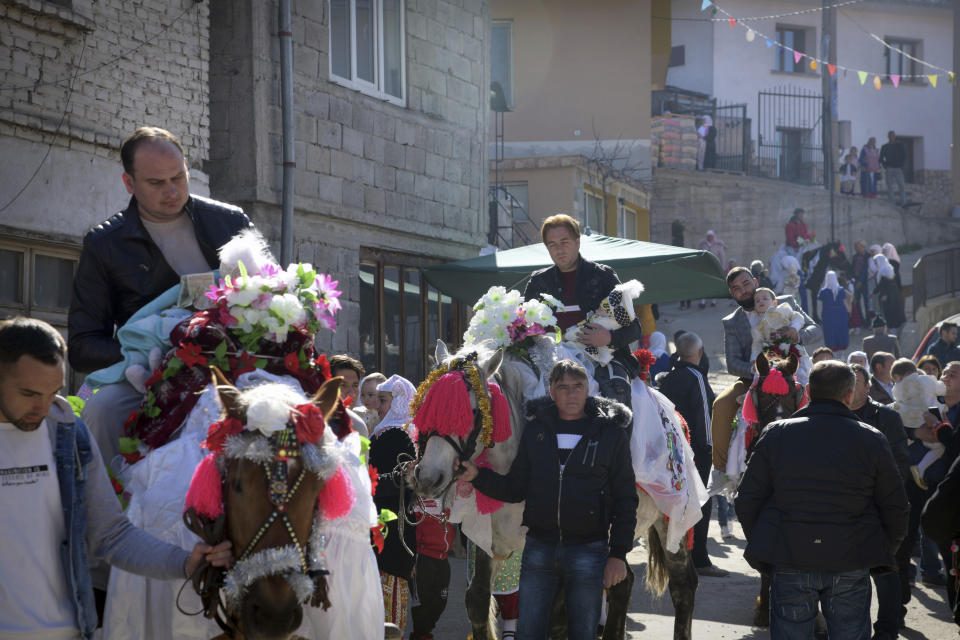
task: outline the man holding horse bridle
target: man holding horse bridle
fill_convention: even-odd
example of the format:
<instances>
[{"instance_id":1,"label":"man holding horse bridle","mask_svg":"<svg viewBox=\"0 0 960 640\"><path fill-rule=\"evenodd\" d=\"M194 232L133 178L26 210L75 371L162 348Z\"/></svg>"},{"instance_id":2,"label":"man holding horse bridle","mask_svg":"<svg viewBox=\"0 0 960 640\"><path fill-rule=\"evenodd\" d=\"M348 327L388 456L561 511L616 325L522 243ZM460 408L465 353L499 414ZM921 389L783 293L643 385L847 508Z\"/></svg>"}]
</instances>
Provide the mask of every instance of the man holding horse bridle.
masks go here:
<instances>
[{"instance_id":1,"label":"man holding horse bridle","mask_svg":"<svg viewBox=\"0 0 960 640\"><path fill-rule=\"evenodd\" d=\"M518 638L545 638L549 634L551 614L559 585L564 589L569 637L573 640L594 640L601 611L602 590L623 582L627 576L626 553L632 548L638 500L626 428L633 419L630 410L616 401L588 395L587 370L571 360L560 360L550 373L549 397L531 401L526 407L531 416L523 433L519 451L507 475L501 475L489 469L480 470L468 460L455 463L463 481L472 482L480 492L504 502L525 502L523 524L528 527L520 572Z\"/></svg>"},{"instance_id":2,"label":"man holding horse bridle","mask_svg":"<svg viewBox=\"0 0 960 640\"><path fill-rule=\"evenodd\" d=\"M182 579L193 574L203 561L226 567L232 559L229 541L213 547L198 542L190 552L162 541L133 526L122 513L97 446L83 421L75 416L68 401L58 395L63 386L66 345L57 330L40 320L16 318L0 322L0 511L5 515L0 520L0 577L5 595L0 599L0 637L25 633L31 637L93 637L98 619L88 560L103 560L129 572L159 579Z\"/></svg>"},{"instance_id":3,"label":"man holding horse bridle","mask_svg":"<svg viewBox=\"0 0 960 640\"><path fill-rule=\"evenodd\" d=\"M541 237L555 265L533 272L523 294L525 300L539 299L541 294L546 293L558 299L564 306L555 313L561 333L585 319L587 314L595 310L620 282L616 272L608 266L587 260L580 255L580 227L578 221L566 214L558 214L545 219L541 228ZM629 344L642 338L642 328L635 317L628 325L611 331L596 324L587 324L578 334L578 341L588 346L599 347L609 346L615 349L613 359L609 365L596 367L594 374L603 396L614 399L629 407L631 406L631 381L638 373L637 363L631 354Z\"/></svg>"},{"instance_id":4,"label":"man holding horse bridle","mask_svg":"<svg viewBox=\"0 0 960 640\"><path fill-rule=\"evenodd\" d=\"M754 309L754 294L758 284L750 270L744 267L734 267L727 275L726 280L731 297L738 303L738 309L722 319L724 338L725 356L728 373L739 377L738 381L719 395L714 402L711 423L713 446L713 466L720 471L725 470L733 420L739 408L738 399L748 391L754 375L754 365L750 358L753 340L751 330L759 322L759 316ZM776 304L787 303L796 311L803 315L803 326L799 331L793 328L787 329L787 334L793 342L803 345L812 343L821 337L823 331L801 310L791 295L777 296Z\"/></svg>"}]
</instances>

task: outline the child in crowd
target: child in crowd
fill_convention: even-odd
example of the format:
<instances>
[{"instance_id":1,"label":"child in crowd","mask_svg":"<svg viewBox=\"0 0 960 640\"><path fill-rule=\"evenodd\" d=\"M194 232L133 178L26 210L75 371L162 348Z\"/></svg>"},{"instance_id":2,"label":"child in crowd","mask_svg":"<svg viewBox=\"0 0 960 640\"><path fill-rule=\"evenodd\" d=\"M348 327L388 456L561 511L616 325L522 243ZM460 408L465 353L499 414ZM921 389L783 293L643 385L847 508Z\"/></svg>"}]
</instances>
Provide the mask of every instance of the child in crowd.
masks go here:
<instances>
[{"instance_id":1,"label":"child in crowd","mask_svg":"<svg viewBox=\"0 0 960 640\"><path fill-rule=\"evenodd\" d=\"M596 324L610 331L628 326L636 316L634 305L634 301L644 290L643 284L636 280L631 280L615 287L608 296L601 301L599 308L588 314L585 320L569 327L564 334L564 340L571 343L573 347L582 351L597 364L606 365L613 359L614 350L608 346L597 347L581 343L578 338L579 333L587 324Z\"/></svg>"},{"instance_id":2,"label":"child in crowd","mask_svg":"<svg viewBox=\"0 0 960 640\"><path fill-rule=\"evenodd\" d=\"M933 408L942 413L944 409L937 397L946 394L945 383L919 371L910 359L902 358L896 361L891 370L891 376L894 382L893 393L894 402L893 407L901 416L908 438L908 451L911 462L911 471L915 483L922 489L926 490L931 484L935 485L946 473L945 465L941 459L945 450L944 444L938 442L930 443L915 438L915 429L924 425L924 415Z\"/></svg>"},{"instance_id":3,"label":"child in crowd","mask_svg":"<svg viewBox=\"0 0 960 640\"><path fill-rule=\"evenodd\" d=\"M806 384L811 366L811 360L803 346L798 344L789 344L785 349L782 345L787 344L784 338L785 330L792 328L798 331L803 327L804 319L802 314L794 310L787 302L776 305L776 296L771 289L760 287L754 292L754 308L760 319L752 330L753 341L750 360L753 361L762 351L775 350L785 358L793 351L798 358L799 366L795 377L799 383Z\"/></svg>"},{"instance_id":4,"label":"child in crowd","mask_svg":"<svg viewBox=\"0 0 960 640\"><path fill-rule=\"evenodd\" d=\"M379 411L379 398L377 390L377 386L387 379L385 375L381 373L371 373L362 379L359 386L359 398L360 402L354 405L353 410L363 419L369 433L376 427L380 420Z\"/></svg>"},{"instance_id":5,"label":"child in crowd","mask_svg":"<svg viewBox=\"0 0 960 640\"><path fill-rule=\"evenodd\" d=\"M781 264L783 271L783 278L781 290L783 295L789 295L799 300L799 290L801 282L800 269L799 261L793 256L787 255L782 259Z\"/></svg>"},{"instance_id":6,"label":"child in crowd","mask_svg":"<svg viewBox=\"0 0 960 640\"><path fill-rule=\"evenodd\" d=\"M444 519L444 515L449 516L449 509L444 510L441 499L433 499L423 498L415 505L414 510L419 523L416 528L417 552L411 590L413 597L411 612L413 627L412 640L426 640L434 638L432 632L444 610L447 602L450 579L450 567L448 556L455 539L454 527Z\"/></svg>"},{"instance_id":7,"label":"child in crowd","mask_svg":"<svg viewBox=\"0 0 960 640\"><path fill-rule=\"evenodd\" d=\"M845 161L841 166L839 170L840 176L840 189L841 193L849 195L854 195L855 184L857 180L857 176L858 170L855 158L853 154L849 154L845 157Z\"/></svg>"}]
</instances>

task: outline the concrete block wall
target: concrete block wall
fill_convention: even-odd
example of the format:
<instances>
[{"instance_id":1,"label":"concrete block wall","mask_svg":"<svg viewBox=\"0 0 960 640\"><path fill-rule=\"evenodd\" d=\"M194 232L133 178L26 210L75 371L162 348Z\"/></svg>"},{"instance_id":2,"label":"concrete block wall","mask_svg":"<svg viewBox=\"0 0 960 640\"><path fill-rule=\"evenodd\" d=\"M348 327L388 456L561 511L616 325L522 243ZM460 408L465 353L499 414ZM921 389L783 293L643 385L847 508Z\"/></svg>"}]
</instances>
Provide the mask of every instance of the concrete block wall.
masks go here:
<instances>
[{"instance_id":1,"label":"concrete block wall","mask_svg":"<svg viewBox=\"0 0 960 640\"><path fill-rule=\"evenodd\" d=\"M341 331L318 340L318 348L358 354L359 266L363 252L377 251L444 259L472 258L485 243L490 10L488 1L405 0L407 105L397 106L336 83L331 78L329 62L329 2L318 1L294 4L293 24L296 137L295 232L296 256L337 277L344 289ZM258 226L274 240L279 240L282 197L282 125L277 3L251 0L212 0L211 5L211 189L216 196L243 205Z\"/></svg>"},{"instance_id":2,"label":"concrete block wall","mask_svg":"<svg viewBox=\"0 0 960 640\"><path fill-rule=\"evenodd\" d=\"M696 248L708 229L712 229L725 244L727 258L744 265L757 258L766 262L785 240L784 228L796 207L805 209L805 222L821 242L830 238L829 194L824 189L796 185L776 180L707 172L658 169L654 177L651 205L652 241L667 244L671 243L671 223L678 218L685 226L685 246ZM848 254L852 255L854 241L862 239L869 244L888 242L901 246L905 244L935 245L960 240L960 223L943 216L919 215L889 203L884 198L867 199L836 194L834 216L837 237L848 249Z\"/></svg>"},{"instance_id":3,"label":"concrete block wall","mask_svg":"<svg viewBox=\"0 0 960 640\"><path fill-rule=\"evenodd\" d=\"M160 0L75 0L70 9L46 0L9 0L0 5L0 153L9 162L0 173L0 192L11 197L30 182L22 196L2 214L5 224L37 230L53 229L79 238L87 228L121 209L127 197L120 180L118 144L138 126L149 124L166 127L179 136L188 152L199 194L207 192L202 168L208 154L207 76L208 72L207 3L171 3Z\"/></svg>"}]
</instances>

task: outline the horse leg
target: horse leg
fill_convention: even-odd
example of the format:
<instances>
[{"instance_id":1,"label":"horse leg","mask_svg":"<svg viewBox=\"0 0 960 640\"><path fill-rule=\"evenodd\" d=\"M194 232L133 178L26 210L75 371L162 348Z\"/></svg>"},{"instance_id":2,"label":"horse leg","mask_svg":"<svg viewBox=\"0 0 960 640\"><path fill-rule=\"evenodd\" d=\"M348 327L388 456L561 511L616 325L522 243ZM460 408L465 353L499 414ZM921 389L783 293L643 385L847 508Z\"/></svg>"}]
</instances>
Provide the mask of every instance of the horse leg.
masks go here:
<instances>
[{"instance_id":1,"label":"horse leg","mask_svg":"<svg viewBox=\"0 0 960 640\"><path fill-rule=\"evenodd\" d=\"M753 625L760 627L768 627L770 615L770 574L766 571L761 571L761 582L760 593L756 599Z\"/></svg>"},{"instance_id":2,"label":"horse leg","mask_svg":"<svg viewBox=\"0 0 960 640\"><path fill-rule=\"evenodd\" d=\"M666 538L667 524L661 517L650 529L648 536L649 557L648 562L648 591L651 587L663 589L663 574L666 573L667 585L675 611L674 640L690 640L692 636L692 624L695 602L695 596L699 581L698 575L692 561L692 556L682 542L677 552L668 552L661 541ZM649 581L652 576L654 583Z\"/></svg>"},{"instance_id":3,"label":"horse leg","mask_svg":"<svg viewBox=\"0 0 960 640\"><path fill-rule=\"evenodd\" d=\"M625 628L630 601L635 580L635 575L630 566L626 564L627 573L626 578L619 583L608 589L606 594L608 606L607 611L607 616L603 631L602 640L624 640L626 636Z\"/></svg>"},{"instance_id":4,"label":"horse leg","mask_svg":"<svg viewBox=\"0 0 960 640\"><path fill-rule=\"evenodd\" d=\"M478 546L472 545L475 551L474 574L465 594L465 603L468 617L471 623L473 640L492 640L496 637L490 621L491 598L491 586L494 574L492 558Z\"/></svg>"}]
</instances>

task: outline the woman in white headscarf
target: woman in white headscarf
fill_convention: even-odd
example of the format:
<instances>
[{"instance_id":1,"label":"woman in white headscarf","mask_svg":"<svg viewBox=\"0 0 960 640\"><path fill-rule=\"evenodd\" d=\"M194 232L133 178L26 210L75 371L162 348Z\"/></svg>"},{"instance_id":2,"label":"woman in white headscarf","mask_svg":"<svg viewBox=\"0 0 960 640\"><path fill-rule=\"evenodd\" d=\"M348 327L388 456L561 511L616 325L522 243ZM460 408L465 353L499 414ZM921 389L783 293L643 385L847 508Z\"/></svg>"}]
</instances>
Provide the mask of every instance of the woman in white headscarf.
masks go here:
<instances>
[{"instance_id":1,"label":"woman in white headscarf","mask_svg":"<svg viewBox=\"0 0 960 640\"><path fill-rule=\"evenodd\" d=\"M823 285L818 294L818 299L822 305L821 316L824 340L824 344L828 347L837 355L849 346L849 306L852 301L848 291L840 286L837 275L834 270L828 270L825 276Z\"/></svg>"},{"instance_id":2,"label":"woman in white headscarf","mask_svg":"<svg viewBox=\"0 0 960 640\"><path fill-rule=\"evenodd\" d=\"M882 314L891 333L897 335L900 328L906 322L904 307L904 301L901 288L897 283L895 270L886 257L881 253L872 258L875 268L875 277L876 287L874 292L877 297L878 302L876 306Z\"/></svg>"},{"instance_id":3,"label":"woman in white headscarf","mask_svg":"<svg viewBox=\"0 0 960 640\"><path fill-rule=\"evenodd\" d=\"M895 275L895 281L898 286L902 287L902 284L900 276L900 271L901 259L895 247L892 243L887 242L883 244L881 249L882 253L893 268Z\"/></svg>"},{"instance_id":4,"label":"woman in white headscarf","mask_svg":"<svg viewBox=\"0 0 960 640\"><path fill-rule=\"evenodd\" d=\"M656 331L650 334L649 346L649 350L656 360L651 366L649 370L648 381L654 386L656 386L655 380L658 373L669 371L671 366L669 353L667 351L667 341L665 336L662 332Z\"/></svg>"},{"instance_id":5,"label":"woman in white headscarf","mask_svg":"<svg viewBox=\"0 0 960 640\"><path fill-rule=\"evenodd\" d=\"M374 497L377 510L387 509L403 517L400 510L401 489L394 480L394 469L405 459L416 459L416 429L408 412L416 390L411 382L398 375L394 375L377 386L380 420L370 435L369 464L378 472L378 482ZM402 629L406 628L410 578L415 558L404 549L404 541L409 549L416 549L415 528L406 526L402 540L399 531L399 520L387 523L383 548L377 557L383 591L386 622L392 622ZM409 504L412 493L406 489L405 502Z\"/></svg>"}]
</instances>

